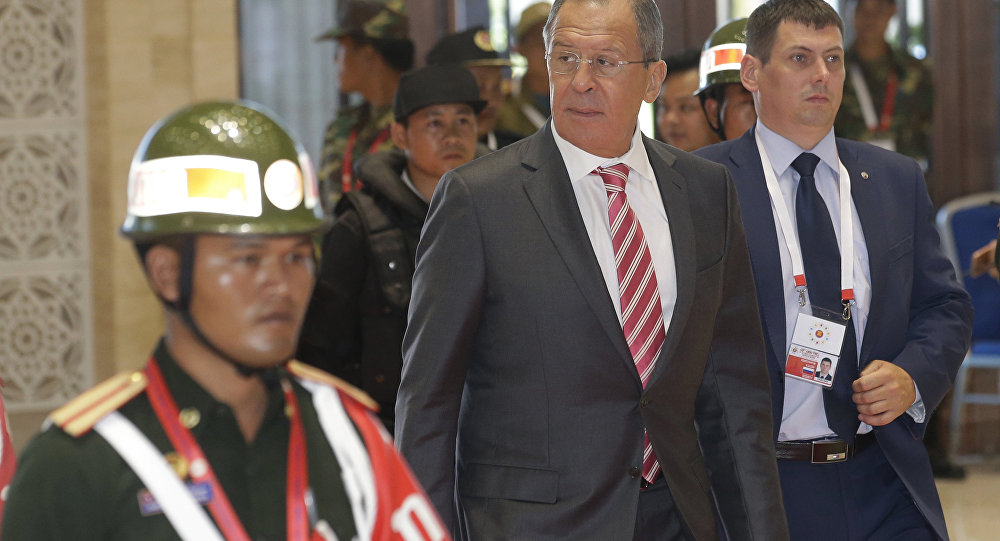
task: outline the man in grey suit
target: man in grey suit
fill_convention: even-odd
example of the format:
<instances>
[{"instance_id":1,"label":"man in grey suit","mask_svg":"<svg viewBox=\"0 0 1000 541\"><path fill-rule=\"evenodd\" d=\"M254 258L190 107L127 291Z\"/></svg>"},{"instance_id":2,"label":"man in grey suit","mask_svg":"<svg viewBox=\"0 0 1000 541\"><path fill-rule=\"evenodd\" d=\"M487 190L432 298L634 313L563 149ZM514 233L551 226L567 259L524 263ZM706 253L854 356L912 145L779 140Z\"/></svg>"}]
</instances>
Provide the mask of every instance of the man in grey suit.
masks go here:
<instances>
[{"instance_id":1,"label":"man in grey suit","mask_svg":"<svg viewBox=\"0 0 1000 541\"><path fill-rule=\"evenodd\" d=\"M717 540L717 515L731 539L787 539L771 434L770 402L760 324L736 193L725 169L642 136L636 127L639 105L656 99L666 70L660 56L663 26L653 0L558 0L544 28L553 117L537 134L444 175L432 201L418 252L397 408L397 443L449 527L461 539Z\"/></svg>"}]
</instances>

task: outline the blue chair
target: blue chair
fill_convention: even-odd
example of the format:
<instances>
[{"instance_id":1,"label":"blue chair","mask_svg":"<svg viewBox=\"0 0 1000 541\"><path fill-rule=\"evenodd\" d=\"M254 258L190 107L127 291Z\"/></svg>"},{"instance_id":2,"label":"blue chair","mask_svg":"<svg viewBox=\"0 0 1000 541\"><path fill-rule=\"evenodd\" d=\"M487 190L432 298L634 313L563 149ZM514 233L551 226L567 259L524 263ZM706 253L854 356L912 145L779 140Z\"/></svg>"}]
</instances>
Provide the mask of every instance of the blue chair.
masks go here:
<instances>
[{"instance_id":1,"label":"blue chair","mask_svg":"<svg viewBox=\"0 0 1000 541\"><path fill-rule=\"evenodd\" d=\"M957 273L971 297L975 310L972 344L971 348L958 372L953 391L950 420L951 456L956 459L970 457L959 457L963 409L966 404L984 404L1000 406L1000 283L987 274L976 278L969 277L970 258L973 252L997 237L1000 217L1000 193L992 192L963 196L944 205L937 214L937 224L942 240L942 248L955 266ZM966 391L968 372L973 368L997 370L998 391L994 393L971 393Z\"/></svg>"}]
</instances>

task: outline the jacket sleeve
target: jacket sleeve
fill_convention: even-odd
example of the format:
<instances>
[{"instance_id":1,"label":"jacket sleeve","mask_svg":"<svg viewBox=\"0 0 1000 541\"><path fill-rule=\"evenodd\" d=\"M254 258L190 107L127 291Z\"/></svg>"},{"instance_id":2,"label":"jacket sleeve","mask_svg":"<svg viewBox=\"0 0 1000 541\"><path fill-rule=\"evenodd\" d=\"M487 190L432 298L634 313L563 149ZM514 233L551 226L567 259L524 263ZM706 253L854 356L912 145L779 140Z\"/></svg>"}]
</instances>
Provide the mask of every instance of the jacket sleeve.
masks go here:
<instances>
[{"instance_id":1,"label":"jacket sleeve","mask_svg":"<svg viewBox=\"0 0 1000 541\"><path fill-rule=\"evenodd\" d=\"M973 308L968 294L956 279L954 267L940 249L940 239L934 224L934 213L918 163L907 159L911 169L905 177L911 185L904 187L915 191L914 226L911 251L913 279L910 294L909 317L905 343L895 359L887 359L904 369L913 379L921 394L927 417L933 412L951 387L971 342ZM913 427L921 437L926 423ZM899 250L903 257L907 257L906 250Z\"/></svg>"},{"instance_id":2,"label":"jacket sleeve","mask_svg":"<svg viewBox=\"0 0 1000 541\"><path fill-rule=\"evenodd\" d=\"M361 315L360 300L368 265L367 248L360 219L355 210L350 208L339 215L334 225L324 237L316 283L300 336L297 357L302 361L336 375L356 385L361 385L359 369L361 350L360 325Z\"/></svg>"},{"instance_id":3,"label":"jacket sleeve","mask_svg":"<svg viewBox=\"0 0 1000 541\"><path fill-rule=\"evenodd\" d=\"M403 343L403 370L396 406L396 437L397 445L438 511L446 527L454 533L456 520L454 506L457 432L459 414L466 373L485 295L485 281L483 241L469 189L463 178L453 171L443 177L434 194L418 248L407 327Z\"/></svg>"},{"instance_id":4,"label":"jacket sleeve","mask_svg":"<svg viewBox=\"0 0 1000 541\"><path fill-rule=\"evenodd\" d=\"M735 189L727 170L727 235L721 301L715 322L710 352L696 404L696 418L699 436L719 512L731 540L788 540L787 523L782 503L772 432L772 416L770 391L760 319L748 251Z\"/></svg>"},{"instance_id":5,"label":"jacket sleeve","mask_svg":"<svg viewBox=\"0 0 1000 541\"><path fill-rule=\"evenodd\" d=\"M33 438L23 451L5 502L2 529L2 540L71 539L83 541L107 539L118 515L113 511L135 507L135 493L130 493L123 497L115 492L115 485L122 461L95 432L78 439L70 436L54 425Z\"/></svg>"}]
</instances>

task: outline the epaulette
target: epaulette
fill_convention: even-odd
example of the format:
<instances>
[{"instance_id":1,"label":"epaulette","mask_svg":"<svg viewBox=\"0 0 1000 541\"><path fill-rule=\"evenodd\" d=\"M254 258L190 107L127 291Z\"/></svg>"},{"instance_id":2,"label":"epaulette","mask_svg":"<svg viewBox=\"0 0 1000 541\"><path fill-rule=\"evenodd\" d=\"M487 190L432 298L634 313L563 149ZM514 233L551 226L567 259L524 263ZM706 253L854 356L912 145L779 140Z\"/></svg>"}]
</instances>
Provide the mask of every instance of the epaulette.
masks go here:
<instances>
[{"instance_id":1,"label":"epaulette","mask_svg":"<svg viewBox=\"0 0 1000 541\"><path fill-rule=\"evenodd\" d=\"M372 411L376 412L380 409L378 403L362 390L357 388L341 379L322 370L298 361L293 360L287 363L287 370L292 374L297 377L307 380L330 385L342 392Z\"/></svg>"},{"instance_id":2,"label":"epaulette","mask_svg":"<svg viewBox=\"0 0 1000 541\"><path fill-rule=\"evenodd\" d=\"M118 374L79 395L66 404L52 412L49 417L51 421L73 437L78 437L86 433L102 418L109 413L117 409L144 390L147 384L147 378L142 372L134 371Z\"/></svg>"}]
</instances>

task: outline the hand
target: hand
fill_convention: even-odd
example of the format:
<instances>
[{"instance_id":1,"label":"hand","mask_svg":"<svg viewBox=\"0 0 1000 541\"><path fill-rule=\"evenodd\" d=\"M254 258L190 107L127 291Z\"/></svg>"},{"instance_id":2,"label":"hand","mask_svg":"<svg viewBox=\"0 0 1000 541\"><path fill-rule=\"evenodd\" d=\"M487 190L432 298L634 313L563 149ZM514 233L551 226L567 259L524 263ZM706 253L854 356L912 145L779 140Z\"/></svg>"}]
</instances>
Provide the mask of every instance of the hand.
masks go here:
<instances>
[{"instance_id":1,"label":"hand","mask_svg":"<svg viewBox=\"0 0 1000 541\"><path fill-rule=\"evenodd\" d=\"M916 398L915 386L912 379L906 371L894 364L881 360L874 360L865 367L860 376L852 385L854 391L853 400L857 405L859 413L859 420L873 426L882 426L888 424L908 410Z\"/></svg>"},{"instance_id":2,"label":"hand","mask_svg":"<svg viewBox=\"0 0 1000 541\"><path fill-rule=\"evenodd\" d=\"M995 279L1000 279L1000 273L995 264L995 255L997 240L993 240L988 243L974 252L971 257L970 268L969 272L971 277L976 278L987 272Z\"/></svg>"}]
</instances>

